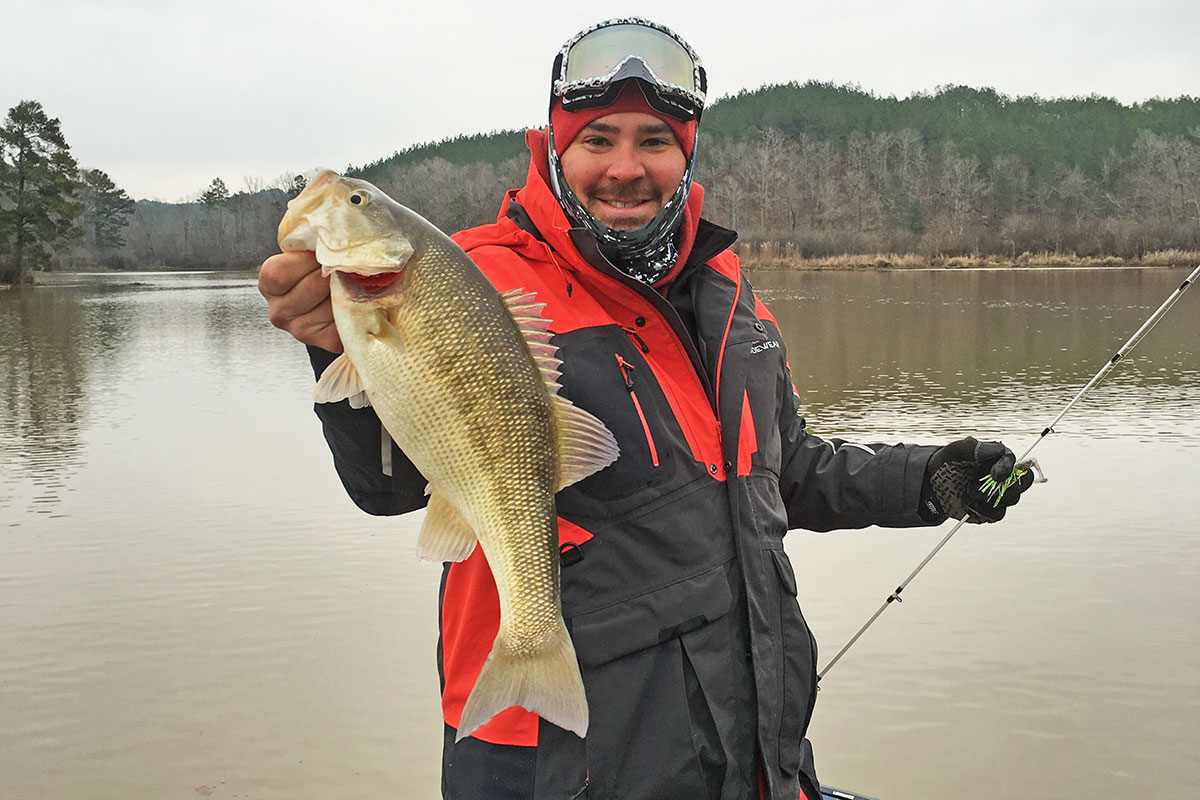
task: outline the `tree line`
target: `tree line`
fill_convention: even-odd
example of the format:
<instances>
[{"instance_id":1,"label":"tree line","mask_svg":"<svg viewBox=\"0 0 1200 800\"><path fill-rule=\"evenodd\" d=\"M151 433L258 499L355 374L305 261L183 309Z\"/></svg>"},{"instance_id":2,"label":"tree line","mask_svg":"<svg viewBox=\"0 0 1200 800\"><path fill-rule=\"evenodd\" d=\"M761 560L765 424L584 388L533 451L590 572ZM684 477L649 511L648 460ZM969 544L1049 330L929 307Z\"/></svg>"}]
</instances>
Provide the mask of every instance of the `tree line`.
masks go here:
<instances>
[{"instance_id":1,"label":"tree line","mask_svg":"<svg viewBox=\"0 0 1200 800\"><path fill-rule=\"evenodd\" d=\"M114 252L125 245L122 230L135 202L100 169L80 169L62 135L60 120L48 116L37 101L23 101L10 109L0 129L0 285L25 282L33 269L50 266L56 254L70 242L83 241L94 253Z\"/></svg>"},{"instance_id":2,"label":"tree line","mask_svg":"<svg viewBox=\"0 0 1200 800\"><path fill-rule=\"evenodd\" d=\"M1046 100L954 86L902 99L880 98L854 87L814 82L771 86L721 99L705 112L699 140L697 179L706 189L705 216L739 231L741 252L751 257L764 246L808 257L848 254L996 255L1011 258L1027 252L1134 257L1160 250L1200 250L1200 99L1187 97L1128 105L1098 97ZM244 190L232 193L219 177L188 203L133 202L99 170L78 170L58 129L35 102L11 109L0 136L0 281L33 267L194 268L250 268L277 250L274 233L288 199L302 189L306 175L286 175L269 182L247 178ZM493 220L505 190L522 184L528 162L521 131L502 131L419 145L344 172L370 180L448 232Z\"/></svg>"},{"instance_id":3,"label":"tree line","mask_svg":"<svg viewBox=\"0 0 1200 800\"><path fill-rule=\"evenodd\" d=\"M788 243L805 257L852 253L915 253L927 255L999 255L1011 258L1024 251L1135 258L1153 250L1200 250L1200 98L1156 99L1129 106L1101 97L1050 100L1008 97L993 91L956 86L902 100L878 98L851 87L813 83L770 87L719 102L704 122L709 136L698 176L707 189L706 213L740 230L745 245Z\"/></svg>"},{"instance_id":4,"label":"tree line","mask_svg":"<svg viewBox=\"0 0 1200 800\"><path fill-rule=\"evenodd\" d=\"M1160 250L1200 250L1200 130L1188 136L1164 136L1142 130L1127 154L1110 153L1101 176L1094 179L1077 166L1060 163L1038 175L1020 156L1004 153L985 164L952 142L930 146L919 132L909 129L864 134L854 130L843 142L809 137L791 138L772 128L754 138L721 140L712 147L704 176L707 215L740 230L744 246L787 244L804 257L865 253L915 253L927 256L996 255L1013 258L1024 252L1136 258Z\"/></svg>"}]
</instances>

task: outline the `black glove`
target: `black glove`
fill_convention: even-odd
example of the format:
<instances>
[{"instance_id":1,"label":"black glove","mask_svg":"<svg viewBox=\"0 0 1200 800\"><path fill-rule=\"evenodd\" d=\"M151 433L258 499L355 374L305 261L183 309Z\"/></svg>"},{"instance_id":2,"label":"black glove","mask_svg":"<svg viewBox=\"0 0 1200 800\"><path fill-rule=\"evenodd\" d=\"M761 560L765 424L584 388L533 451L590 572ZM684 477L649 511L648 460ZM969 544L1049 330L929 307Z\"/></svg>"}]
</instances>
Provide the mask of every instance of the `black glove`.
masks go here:
<instances>
[{"instance_id":1,"label":"black glove","mask_svg":"<svg viewBox=\"0 0 1200 800\"><path fill-rule=\"evenodd\" d=\"M1012 451L1001 443L990 441L980 442L970 436L942 447L934 453L927 465L922 489L921 516L931 522L947 516L973 523L996 522L1003 518L1008 507L1019 502L1021 493L1034 483L1034 472L1027 470L1001 492L994 485L988 493L980 482L989 475L995 483L1001 485L1012 476L1015 465L1015 457Z\"/></svg>"}]
</instances>

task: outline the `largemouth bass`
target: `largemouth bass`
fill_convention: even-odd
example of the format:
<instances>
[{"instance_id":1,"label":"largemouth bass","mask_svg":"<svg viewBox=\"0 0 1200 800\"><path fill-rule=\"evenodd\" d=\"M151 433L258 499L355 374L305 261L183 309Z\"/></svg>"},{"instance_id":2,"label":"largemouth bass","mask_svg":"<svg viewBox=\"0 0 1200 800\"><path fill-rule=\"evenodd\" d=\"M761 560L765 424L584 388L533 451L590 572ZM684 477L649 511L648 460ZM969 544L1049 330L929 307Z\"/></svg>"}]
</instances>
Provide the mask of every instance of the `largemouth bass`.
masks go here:
<instances>
[{"instance_id":1,"label":"largemouth bass","mask_svg":"<svg viewBox=\"0 0 1200 800\"><path fill-rule=\"evenodd\" d=\"M507 707L519 705L582 737L588 726L588 709L576 655L561 613L559 555L554 493L611 464L619 455L615 439L600 421L558 394L559 361L534 296L518 290L500 295L468 256L439 229L371 184L326 171L290 201L277 235L283 251L314 250L330 285L333 315L345 352L322 373L313 394L317 402L348 400L356 407L371 405L389 434L428 481L429 500L418 544L419 555L428 560L455 561L469 557L478 541L495 578L500 600L500 626L490 653L465 704L456 736L461 740Z\"/></svg>"}]
</instances>

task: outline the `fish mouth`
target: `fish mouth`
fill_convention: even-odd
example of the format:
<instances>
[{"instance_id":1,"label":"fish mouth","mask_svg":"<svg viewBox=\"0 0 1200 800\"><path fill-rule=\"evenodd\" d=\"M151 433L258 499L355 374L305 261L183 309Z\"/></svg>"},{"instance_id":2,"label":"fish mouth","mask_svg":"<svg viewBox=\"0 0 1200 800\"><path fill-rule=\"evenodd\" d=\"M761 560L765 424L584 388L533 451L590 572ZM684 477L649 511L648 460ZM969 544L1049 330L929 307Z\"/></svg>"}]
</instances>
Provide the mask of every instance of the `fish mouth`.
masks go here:
<instances>
[{"instance_id":1,"label":"fish mouth","mask_svg":"<svg viewBox=\"0 0 1200 800\"><path fill-rule=\"evenodd\" d=\"M343 280L348 279L353 281L367 294L374 294L382 291L401 277L401 272L396 271L382 273L364 274L352 272L342 272Z\"/></svg>"},{"instance_id":2,"label":"fish mouth","mask_svg":"<svg viewBox=\"0 0 1200 800\"><path fill-rule=\"evenodd\" d=\"M359 239L352 241L348 239L339 239L331 242L321 231L314 231L312 249L318 251L324 258L325 263L321 264L322 277L328 277L336 272L357 274L361 276L373 276L398 271L400 267L395 264L382 263L378 265L340 263L328 257L331 255L336 256L348 254L352 251L365 249L374 244L386 240L387 236L377 236L365 239Z\"/></svg>"},{"instance_id":3,"label":"fish mouth","mask_svg":"<svg viewBox=\"0 0 1200 800\"><path fill-rule=\"evenodd\" d=\"M339 273L364 277L379 276L389 274L398 274L401 270L395 265L380 265L376 266L359 264L352 264L322 263L321 268L322 277L328 277L335 273ZM330 248L322 242L322 246L330 253L335 254L349 252L354 247L348 246L340 249Z\"/></svg>"},{"instance_id":4,"label":"fish mouth","mask_svg":"<svg viewBox=\"0 0 1200 800\"><path fill-rule=\"evenodd\" d=\"M331 268L329 273L336 273L343 286L354 299L370 299L374 296L379 295L402 277L403 271L394 270L369 273L355 271L350 271L350 268L340 267ZM326 268L322 267L323 274Z\"/></svg>"},{"instance_id":5,"label":"fish mouth","mask_svg":"<svg viewBox=\"0 0 1200 800\"><path fill-rule=\"evenodd\" d=\"M297 196L288 202L285 213L277 229L277 241L285 251L301 249L314 249L310 246L305 246L306 239L315 239L315 234L308 225L306 217L316 211L326 200L328 189L338 178L336 173L326 170L309 182Z\"/></svg>"}]
</instances>

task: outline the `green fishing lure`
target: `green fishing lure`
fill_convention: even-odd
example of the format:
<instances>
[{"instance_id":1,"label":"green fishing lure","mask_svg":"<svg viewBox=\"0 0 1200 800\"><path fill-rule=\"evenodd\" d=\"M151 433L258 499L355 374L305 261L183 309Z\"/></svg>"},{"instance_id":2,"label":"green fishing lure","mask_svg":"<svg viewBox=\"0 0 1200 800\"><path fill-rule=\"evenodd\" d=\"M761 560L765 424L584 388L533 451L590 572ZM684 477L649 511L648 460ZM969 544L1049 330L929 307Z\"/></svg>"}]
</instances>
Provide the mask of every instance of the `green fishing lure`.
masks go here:
<instances>
[{"instance_id":1,"label":"green fishing lure","mask_svg":"<svg viewBox=\"0 0 1200 800\"><path fill-rule=\"evenodd\" d=\"M1002 481L997 482L991 475L984 476L980 481L980 490L994 507L998 507L1005 493L1033 469L1035 476L1034 483L1043 483L1047 481L1036 459L1031 459L1017 463L1010 474Z\"/></svg>"}]
</instances>

